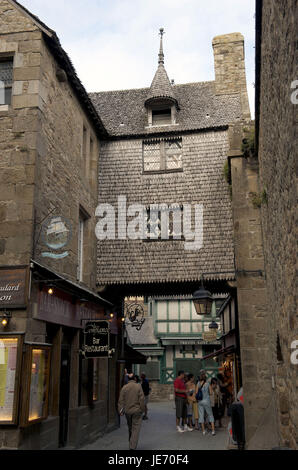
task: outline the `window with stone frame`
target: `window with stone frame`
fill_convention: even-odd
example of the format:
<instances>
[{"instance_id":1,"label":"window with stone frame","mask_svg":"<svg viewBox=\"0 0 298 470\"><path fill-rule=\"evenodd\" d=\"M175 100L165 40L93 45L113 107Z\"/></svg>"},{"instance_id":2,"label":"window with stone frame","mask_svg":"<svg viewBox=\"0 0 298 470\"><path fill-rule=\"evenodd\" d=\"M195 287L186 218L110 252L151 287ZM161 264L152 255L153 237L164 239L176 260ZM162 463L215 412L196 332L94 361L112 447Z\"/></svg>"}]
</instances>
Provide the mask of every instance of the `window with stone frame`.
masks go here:
<instances>
[{"instance_id":1,"label":"window with stone frame","mask_svg":"<svg viewBox=\"0 0 298 470\"><path fill-rule=\"evenodd\" d=\"M143 169L144 173L151 172L168 172L183 171L182 158L182 138L169 138L165 139L156 139L143 141Z\"/></svg>"},{"instance_id":2,"label":"window with stone frame","mask_svg":"<svg viewBox=\"0 0 298 470\"><path fill-rule=\"evenodd\" d=\"M0 58L0 105L10 105L11 103L12 90L13 76L13 62L12 58Z\"/></svg>"}]
</instances>

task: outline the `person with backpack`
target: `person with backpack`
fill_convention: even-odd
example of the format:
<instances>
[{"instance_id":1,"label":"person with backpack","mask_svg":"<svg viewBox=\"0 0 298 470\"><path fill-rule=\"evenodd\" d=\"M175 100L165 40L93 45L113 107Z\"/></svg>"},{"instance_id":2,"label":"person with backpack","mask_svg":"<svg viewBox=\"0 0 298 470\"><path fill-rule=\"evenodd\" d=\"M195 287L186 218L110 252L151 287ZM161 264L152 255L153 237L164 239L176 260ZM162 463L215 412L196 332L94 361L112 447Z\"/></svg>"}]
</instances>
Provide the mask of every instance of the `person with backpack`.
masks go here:
<instances>
[{"instance_id":1,"label":"person with backpack","mask_svg":"<svg viewBox=\"0 0 298 470\"><path fill-rule=\"evenodd\" d=\"M200 379L196 387L196 397L198 401L199 415L199 424L201 424L202 432L204 436L206 434L205 425L205 411L208 420L211 424L212 432L213 437L215 434L214 416L213 416L210 398L210 393L212 393L210 384L208 383L205 371L202 371L200 375Z\"/></svg>"}]
</instances>

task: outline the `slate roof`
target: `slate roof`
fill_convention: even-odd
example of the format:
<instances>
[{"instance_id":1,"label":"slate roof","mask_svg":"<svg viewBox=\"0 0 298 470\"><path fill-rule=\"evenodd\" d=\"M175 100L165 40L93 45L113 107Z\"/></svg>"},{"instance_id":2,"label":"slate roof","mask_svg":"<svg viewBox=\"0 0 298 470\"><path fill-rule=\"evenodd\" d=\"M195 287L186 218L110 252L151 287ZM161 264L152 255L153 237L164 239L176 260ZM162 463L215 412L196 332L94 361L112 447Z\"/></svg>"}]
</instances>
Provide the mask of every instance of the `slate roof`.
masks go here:
<instances>
[{"instance_id":1,"label":"slate roof","mask_svg":"<svg viewBox=\"0 0 298 470\"><path fill-rule=\"evenodd\" d=\"M216 95L214 81L206 82L191 83L172 86L174 95L179 105L180 110L178 110L176 120L177 124L172 126L154 126L148 127L147 115L147 111L144 104L150 92L150 88L112 91L90 93L89 95L105 127L111 136L134 136L149 135L159 133L188 131L215 128L227 125L241 118L241 110L240 97L238 94L230 95Z\"/></svg>"},{"instance_id":2,"label":"slate roof","mask_svg":"<svg viewBox=\"0 0 298 470\"><path fill-rule=\"evenodd\" d=\"M159 64L159 65L154 77L150 88L145 102L146 104L160 98L168 98L177 104L177 101L175 97L174 90L173 86L171 84L166 71L163 64Z\"/></svg>"}]
</instances>

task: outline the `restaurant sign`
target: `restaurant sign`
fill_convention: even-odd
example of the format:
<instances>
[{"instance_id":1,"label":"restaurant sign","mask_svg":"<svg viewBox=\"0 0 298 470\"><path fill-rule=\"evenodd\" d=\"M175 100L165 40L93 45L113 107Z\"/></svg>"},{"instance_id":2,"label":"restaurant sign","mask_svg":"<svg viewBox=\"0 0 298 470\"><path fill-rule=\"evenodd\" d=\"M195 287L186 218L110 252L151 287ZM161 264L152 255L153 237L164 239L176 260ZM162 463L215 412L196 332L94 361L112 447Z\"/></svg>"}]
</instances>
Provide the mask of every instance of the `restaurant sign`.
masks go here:
<instances>
[{"instance_id":1,"label":"restaurant sign","mask_svg":"<svg viewBox=\"0 0 298 470\"><path fill-rule=\"evenodd\" d=\"M16 266L14 267L0 267L0 309L7 308L25 308L27 303L28 277L28 266Z\"/></svg>"},{"instance_id":2,"label":"restaurant sign","mask_svg":"<svg viewBox=\"0 0 298 470\"><path fill-rule=\"evenodd\" d=\"M109 357L110 351L110 333L109 322L104 320L94 320L86 323L84 330L84 342L82 351L85 358L98 358Z\"/></svg>"}]
</instances>

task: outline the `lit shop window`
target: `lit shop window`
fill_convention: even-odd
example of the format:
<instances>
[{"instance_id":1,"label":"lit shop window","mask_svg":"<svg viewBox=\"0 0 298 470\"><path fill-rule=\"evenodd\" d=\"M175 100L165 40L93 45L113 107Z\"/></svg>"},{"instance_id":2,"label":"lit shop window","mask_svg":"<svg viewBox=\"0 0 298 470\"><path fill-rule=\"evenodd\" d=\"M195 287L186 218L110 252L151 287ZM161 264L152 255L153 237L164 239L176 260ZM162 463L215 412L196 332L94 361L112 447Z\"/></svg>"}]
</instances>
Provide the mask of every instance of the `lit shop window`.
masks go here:
<instances>
[{"instance_id":1,"label":"lit shop window","mask_svg":"<svg viewBox=\"0 0 298 470\"><path fill-rule=\"evenodd\" d=\"M18 385L19 383L18 376L20 372L22 347L22 336L14 337L8 337L0 336L0 424L16 424L18 405Z\"/></svg>"},{"instance_id":2,"label":"lit shop window","mask_svg":"<svg viewBox=\"0 0 298 470\"><path fill-rule=\"evenodd\" d=\"M24 384L24 391L22 411L22 424L27 425L40 420L47 418L48 414L49 373L50 369L50 346L27 346L26 356L26 368Z\"/></svg>"}]
</instances>

